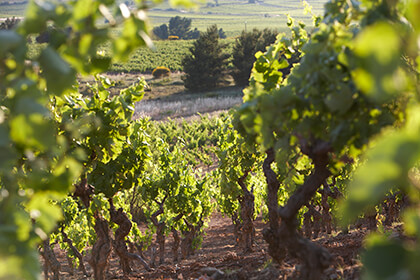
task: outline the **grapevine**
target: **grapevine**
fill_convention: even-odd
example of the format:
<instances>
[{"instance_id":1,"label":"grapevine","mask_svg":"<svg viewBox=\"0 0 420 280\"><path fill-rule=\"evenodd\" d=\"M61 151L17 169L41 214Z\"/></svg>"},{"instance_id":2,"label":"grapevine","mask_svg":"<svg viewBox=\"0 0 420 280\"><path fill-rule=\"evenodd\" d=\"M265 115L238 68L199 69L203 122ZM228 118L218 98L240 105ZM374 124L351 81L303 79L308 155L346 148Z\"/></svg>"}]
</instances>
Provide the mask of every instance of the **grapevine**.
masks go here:
<instances>
[{"instance_id":1,"label":"grapevine","mask_svg":"<svg viewBox=\"0 0 420 280\"><path fill-rule=\"evenodd\" d=\"M220 126L219 132L218 155L220 163L217 174L219 181L220 192L218 196L218 202L221 212L230 216L234 225L235 236L240 246L246 251L252 250L253 243L255 232L253 221L258 213L254 210L259 208L264 195L262 184L258 182L258 174L253 170L257 170L261 167L263 158L259 152L257 146L249 147L246 144L245 139L240 136L237 131L233 129L232 118L230 115ZM253 180L252 177L257 178Z\"/></svg>"},{"instance_id":2,"label":"grapevine","mask_svg":"<svg viewBox=\"0 0 420 280\"><path fill-rule=\"evenodd\" d=\"M269 217L269 225L264 232L264 238L268 242L270 255L278 262L282 262L287 253L297 256L302 262L301 278L306 279L319 279L324 271L331 263L331 257L327 251L304 238L297 231L296 217L304 204L313 210L308 202L327 179L341 170L344 165L350 163L348 158L355 158L360 154L370 138L379 133L381 128L395 124L403 118L404 103L400 102L393 106L393 101L389 99L382 100L382 105L375 102L362 92L354 78L355 65L350 63L354 54L352 40L363 26L364 12L346 1L333 1L328 4L324 20L309 39L302 25L296 26L291 25L292 38L279 37L276 43L268 49L266 53L259 53L253 69L250 88L246 90L244 99L245 103L239 110L241 123L237 127L246 139L253 139L267 152L263 167L267 182L267 189ZM280 207L277 196L282 184L286 183L291 169L299 170L299 165L302 160L309 161L311 173L305 176L304 182L297 184L296 188L285 204ZM278 71L289 66L285 58L290 58L297 50L301 55L300 63L295 64L289 76L286 78ZM350 25L351 19L359 18L362 22L361 26ZM273 162L277 163L277 173L272 168ZM338 13L339 7L346 13Z\"/></svg>"}]
</instances>

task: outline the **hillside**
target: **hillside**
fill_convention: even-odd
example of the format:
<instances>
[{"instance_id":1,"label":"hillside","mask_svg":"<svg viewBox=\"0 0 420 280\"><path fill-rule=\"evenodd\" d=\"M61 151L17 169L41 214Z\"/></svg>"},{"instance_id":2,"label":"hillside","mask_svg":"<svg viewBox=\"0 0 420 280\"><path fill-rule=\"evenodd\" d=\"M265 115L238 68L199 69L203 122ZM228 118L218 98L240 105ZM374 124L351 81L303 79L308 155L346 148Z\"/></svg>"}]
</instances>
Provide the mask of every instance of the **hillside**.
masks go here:
<instances>
[{"instance_id":1,"label":"hillside","mask_svg":"<svg viewBox=\"0 0 420 280\"><path fill-rule=\"evenodd\" d=\"M298 20L301 20L308 24L311 24L311 15L304 15L304 6L301 0L294 0L278 1L274 0L256 1L253 3L247 0L216 0L214 1L208 1L197 10L188 11L181 9L174 9L170 7L167 1L151 9L149 13L153 25L159 25L163 23L167 23L171 17L178 15L184 16L192 19L192 25L200 30L204 30L210 25L215 23L226 32L227 36L235 36L245 29L250 30L254 28L262 29L267 27L274 28L284 32L287 15L288 14ZM314 14L322 14L324 4L328 1L324 0L309 0L308 2L312 7Z\"/></svg>"},{"instance_id":2,"label":"hillside","mask_svg":"<svg viewBox=\"0 0 420 280\"><path fill-rule=\"evenodd\" d=\"M311 15L304 15L304 7L301 0L290 0L280 1L272 0L256 1L252 3L248 0L212 0L201 4L199 9L195 10L175 9L170 6L168 1L152 6L148 12L153 27L164 23L168 23L170 18L178 15L192 19L192 27L201 30L205 30L210 24L216 24L225 31L228 36L236 36L243 30L257 28L261 29L266 27L273 28L283 31L288 14L297 19L303 21L309 25L311 21ZM0 0L0 17L23 16L27 4L27 0ZM323 6L327 0L308 0L307 2L311 5L315 14L322 14ZM124 1L129 4L133 1Z\"/></svg>"}]
</instances>

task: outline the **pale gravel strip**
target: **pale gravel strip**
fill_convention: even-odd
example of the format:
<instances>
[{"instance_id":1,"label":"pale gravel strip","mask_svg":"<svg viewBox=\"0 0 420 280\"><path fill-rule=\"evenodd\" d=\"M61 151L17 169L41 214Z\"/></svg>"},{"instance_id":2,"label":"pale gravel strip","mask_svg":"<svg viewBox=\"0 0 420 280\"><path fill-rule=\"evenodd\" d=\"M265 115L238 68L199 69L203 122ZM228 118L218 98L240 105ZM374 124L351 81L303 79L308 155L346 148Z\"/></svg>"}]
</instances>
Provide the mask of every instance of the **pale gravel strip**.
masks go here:
<instances>
[{"instance_id":1,"label":"pale gravel strip","mask_svg":"<svg viewBox=\"0 0 420 280\"><path fill-rule=\"evenodd\" d=\"M156 120L163 119L169 117L174 118L191 116L200 113L207 113L217 111L227 110L242 103L242 96L228 96L226 97L207 97L183 100L170 101L158 100L144 100L137 103L135 107L135 118L144 117L149 117Z\"/></svg>"}]
</instances>

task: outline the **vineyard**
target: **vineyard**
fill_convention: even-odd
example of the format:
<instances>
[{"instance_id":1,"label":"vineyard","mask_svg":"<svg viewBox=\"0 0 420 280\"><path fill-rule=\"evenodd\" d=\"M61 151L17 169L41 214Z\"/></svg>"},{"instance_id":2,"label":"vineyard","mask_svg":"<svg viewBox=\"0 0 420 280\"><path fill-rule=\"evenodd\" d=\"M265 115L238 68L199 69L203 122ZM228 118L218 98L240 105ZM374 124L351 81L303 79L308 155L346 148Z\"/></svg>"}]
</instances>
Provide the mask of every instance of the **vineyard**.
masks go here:
<instances>
[{"instance_id":1,"label":"vineyard","mask_svg":"<svg viewBox=\"0 0 420 280\"><path fill-rule=\"evenodd\" d=\"M111 64L108 70L113 73L126 73L130 72L135 73L151 73L155 68L163 66L168 68L173 72L182 71L182 59L188 52L193 43L193 40L188 40L170 41L167 40L163 41L154 41L154 49L146 48L138 48L129 56L127 60L118 62ZM34 43L29 45L29 50L28 54L30 58L38 57L45 45L46 44L38 44ZM100 48L105 58L111 59L112 55L112 48L109 44L105 44ZM227 49L229 52L232 48L234 41L233 39L226 39L221 41L227 45Z\"/></svg>"},{"instance_id":2,"label":"vineyard","mask_svg":"<svg viewBox=\"0 0 420 280\"><path fill-rule=\"evenodd\" d=\"M124 88L102 73L108 71L147 71L148 64L115 64L121 61L152 60L149 51L135 51L140 46L153 48L143 2L132 7L109 0L76 0L63 2L30 2L24 20L14 29L0 31L0 279L212 279L419 279L420 221L419 205L420 111L420 1L356 1L334 0L327 3L322 18L313 14L314 26L309 28L303 22L287 17L287 34L279 34L275 42L263 51L258 51L241 104L217 116L155 121L139 113L138 107L148 87L143 78ZM181 44L164 41L157 46L180 56L191 42ZM34 46L33 38L48 31L49 41ZM87 94L80 92L80 76L95 77L83 85ZM195 1L173 1L169 4L195 6Z\"/></svg>"},{"instance_id":3,"label":"vineyard","mask_svg":"<svg viewBox=\"0 0 420 280\"><path fill-rule=\"evenodd\" d=\"M155 50L144 48L140 48L133 53L125 63L116 63L111 66L110 71L117 72L141 72L139 73L152 72L157 67L161 66L169 68L172 71L182 71L182 65L181 63L184 56L192 45L192 40L183 40L181 41L155 41ZM108 48L107 54L112 51Z\"/></svg>"},{"instance_id":4,"label":"vineyard","mask_svg":"<svg viewBox=\"0 0 420 280\"><path fill-rule=\"evenodd\" d=\"M109 72L118 73L126 73L130 72L139 73L150 73L157 67L163 66L169 68L172 72L182 71L182 60L185 54L189 52L189 48L192 46L193 40L188 40L170 41L167 40L163 41L154 41L154 49L146 48L138 48L129 56L127 60L112 63L109 68ZM34 58L38 56L45 47L47 45L34 43L29 45L29 50L28 54L30 58ZM105 44L100 48L104 57L111 60L112 56L112 46L109 44ZM229 47L235 40L229 39L224 40Z\"/></svg>"}]
</instances>

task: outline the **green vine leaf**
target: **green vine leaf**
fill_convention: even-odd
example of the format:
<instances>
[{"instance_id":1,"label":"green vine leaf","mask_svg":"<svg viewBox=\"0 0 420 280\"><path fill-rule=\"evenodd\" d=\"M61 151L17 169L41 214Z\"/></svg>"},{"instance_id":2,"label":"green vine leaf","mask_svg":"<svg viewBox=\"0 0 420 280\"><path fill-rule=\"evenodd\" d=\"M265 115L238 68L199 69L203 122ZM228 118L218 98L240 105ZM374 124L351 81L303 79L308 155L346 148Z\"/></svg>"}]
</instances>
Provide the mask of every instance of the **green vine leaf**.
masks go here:
<instances>
[{"instance_id":1,"label":"green vine leaf","mask_svg":"<svg viewBox=\"0 0 420 280\"><path fill-rule=\"evenodd\" d=\"M65 60L62 59L58 53L51 48L47 46L41 53L39 60L41 66L45 77L47 82L47 86L49 91L58 95L62 94L65 90L71 88L75 84L76 78L76 73Z\"/></svg>"}]
</instances>

